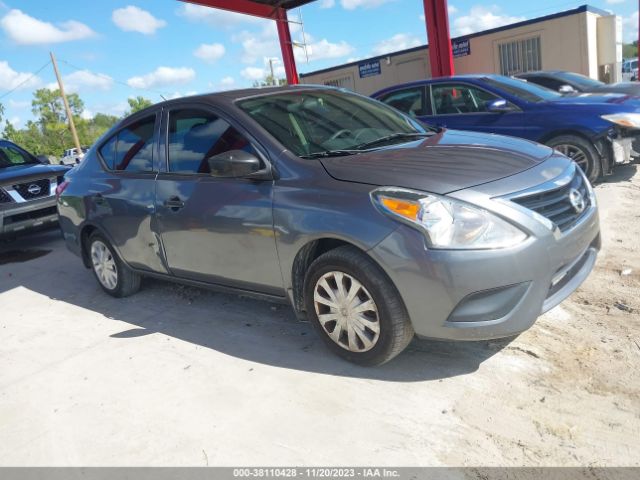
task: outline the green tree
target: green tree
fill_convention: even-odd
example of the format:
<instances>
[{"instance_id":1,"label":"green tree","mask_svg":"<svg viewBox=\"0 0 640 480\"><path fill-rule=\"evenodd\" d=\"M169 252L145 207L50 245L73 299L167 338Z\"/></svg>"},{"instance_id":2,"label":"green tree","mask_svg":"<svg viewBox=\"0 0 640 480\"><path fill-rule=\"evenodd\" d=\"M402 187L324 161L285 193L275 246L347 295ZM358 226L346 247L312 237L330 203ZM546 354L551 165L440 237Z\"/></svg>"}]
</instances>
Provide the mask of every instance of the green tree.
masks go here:
<instances>
[{"instance_id":1,"label":"green tree","mask_svg":"<svg viewBox=\"0 0 640 480\"><path fill-rule=\"evenodd\" d=\"M623 58L627 59L628 58L636 58L638 55L638 42L637 40L629 44L624 44L623 47Z\"/></svg>"},{"instance_id":2,"label":"green tree","mask_svg":"<svg viewBox=\"0 0 640 480\"><path fill-rule=\"evenodd\" d=\"M153 105L152 101L141 96L136 96L138 97L133 97L128 99L128 103L130 107L130 111L126 112L125 115L126 116L137 112Z\"/></svg>"},{"instance_id":3,"label":"green tree","mask_svg":"<svg viewBox=\"0 0 640 480\"><path fill-rule=\"evenodd\" d=\"M0 103L0 124L2 121L5 110L4 107L2 103Z\"/></svg>"}]
</instances>

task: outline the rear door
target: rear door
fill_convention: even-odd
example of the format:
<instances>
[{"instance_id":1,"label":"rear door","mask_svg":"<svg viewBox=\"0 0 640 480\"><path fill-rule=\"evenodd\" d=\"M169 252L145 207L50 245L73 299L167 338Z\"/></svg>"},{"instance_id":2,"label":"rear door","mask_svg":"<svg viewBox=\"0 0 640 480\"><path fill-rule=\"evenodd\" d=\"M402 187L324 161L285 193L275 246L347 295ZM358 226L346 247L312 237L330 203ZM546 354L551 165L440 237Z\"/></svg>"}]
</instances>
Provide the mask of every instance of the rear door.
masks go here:
<instances>
[{"instance_id":1,"label":"rear door","mask_svg":"<svg viewBox=\"0 0 640 480\"><path fill-rule=\"evenodd\" d=\"M217 177L209 166L208 158L230 150L245 150L267 162L266 153L249 134L213 109L197 104L184 104L165 111L163 122L163 155L165 162L157 178L155 199L157 227L161 236L169 270L178 277L277 295L284 295L282 277L277 256L272 211L273 180L258 180Z\"/></svg>"},{"instance_id":2,"label":"rear door","mask_svg":"<svg viewBox=\"0 0 640 480\"><path fill-rule=\"evenodd\" d=\"M159 133L160 117L160 109L147 115L135 116L101 144L98 148L98 154L104 166L104 172L95 178L92 184L92 190L87 197L87 216L93 222L101 225L126 262L135 268L157 272L166 272L159 249L159 243L151 224L154 212L155 185L158 163L157 141Z\"/></svg>"},{"instance_id":3,"label":"rear door","mask_svg":"<svg viewBox=\"0 0 640 480\"><path fill-rule=\"evenodd\" d=\"M471 84L454 82L448 83L431 83L428 91L431 108L431 115L420 116L419 119L430 124L452 129L466 130L515 136L523 136L524 128L524 113L513 104L514 111L501 113L487 111L487 103L500 98L495 94L484 89Z\"/></svg>"}]
</instances>

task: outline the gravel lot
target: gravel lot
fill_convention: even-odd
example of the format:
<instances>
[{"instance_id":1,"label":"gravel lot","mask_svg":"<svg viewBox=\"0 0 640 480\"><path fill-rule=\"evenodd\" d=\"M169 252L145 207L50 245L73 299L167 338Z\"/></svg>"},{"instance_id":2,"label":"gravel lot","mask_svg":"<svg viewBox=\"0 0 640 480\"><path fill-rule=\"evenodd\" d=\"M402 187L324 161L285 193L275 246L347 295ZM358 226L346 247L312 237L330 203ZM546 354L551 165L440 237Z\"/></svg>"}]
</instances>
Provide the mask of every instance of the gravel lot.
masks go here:
<instances>
[{"instance_id":1,"label":"gravel lot","mask_svg":"<svg viewBox=\"0 0 640 480\"><path fill-rule=\"evenodd\" d=\"M414 342L406 352L384 367L364 370L331 356L306 323L298 323L288 307L148 280L140 294L120 301L106 296L78 259L66 251L57 231L44 232L1 247L0 269L0 466L52 465L381 465L640 466L640 171L633 165L618 169L616 176L597 188L601 208L604 248L592 277L569 300L539 319L534 327L512 341L469 343Z\"/></svg>"}]
</instances>

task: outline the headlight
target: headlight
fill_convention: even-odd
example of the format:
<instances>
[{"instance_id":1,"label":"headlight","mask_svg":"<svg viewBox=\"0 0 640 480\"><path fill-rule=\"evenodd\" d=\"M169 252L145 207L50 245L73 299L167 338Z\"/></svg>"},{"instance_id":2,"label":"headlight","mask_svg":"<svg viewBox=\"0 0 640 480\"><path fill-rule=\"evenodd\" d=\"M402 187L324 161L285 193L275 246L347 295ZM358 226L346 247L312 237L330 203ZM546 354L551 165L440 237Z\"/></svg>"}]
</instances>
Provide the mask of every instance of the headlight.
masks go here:
<instances>
[{"instance_id":1,"label":"headlight","mask_svg":"<svg viewBox=\"0 0 640 480\"><path fill-rule=\"evenodd\" d=\"M494 249L511 247L521 243L527 238L526 234L514 226L486 210L446 197L393 187L382 187L371 192L372 199L377 208L384 213L419 229L425 233L430 247L438 249Z\"/></svg>"},{"instance_id":2,"label":"headlight","mask_svg":"<svg viewBox=\"0 0 640 480\"><path fill-rule=\"evenodd\" d=\"M617 113L619 114L602 115L601 118L608 121L620 126L629 128L640 129L640 113Z\"/></svg>"}]
</instances>

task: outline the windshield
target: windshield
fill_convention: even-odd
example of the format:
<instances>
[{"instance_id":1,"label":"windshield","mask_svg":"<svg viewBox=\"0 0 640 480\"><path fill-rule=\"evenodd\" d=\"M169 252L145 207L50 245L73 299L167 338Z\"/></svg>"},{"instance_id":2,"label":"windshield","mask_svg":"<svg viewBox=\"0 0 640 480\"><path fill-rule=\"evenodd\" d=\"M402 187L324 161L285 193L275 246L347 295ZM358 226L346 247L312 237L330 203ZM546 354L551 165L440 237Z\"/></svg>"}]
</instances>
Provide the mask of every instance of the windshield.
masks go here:
<instances>
[{"instance_id":1,"label":"windshield","mask_svg":"<svg viewBox=\"0 0 640 480\"><path fill-rule=\"evenodd\" d=\"M337 154L352 153L348 150L405 142L413 137L424 136L428 134L425 129L412 119L381 103L359 95L336 90L308 90L306 91L293 91L256 97L238 102L238 106L255 120L289 150L302 157L333 153Z\"/></svg>"},{"instance_id":2,"label":"windshield","mask_svg":"<svg viewBox=\"0 0 640 480\"><path fill-rule=\"evenodd\" d=\"M39 163L38 161L29 154L15 145L1 141L0 146L0 168L5 168L11 166Z\"/></svg>"},{"instance_id":3,"label":"windshield","mask_svg":"<svg viewBox=\"0 0 640 480\"><path fill-rule=\"evenodd\" d=\"M538 103L539 102L555 100L563 96L561 94L550 89L531 83L521 80L505 77L488 77L483 79L485 83L495 88L500 89L513 96L528 102Z\"/></svg>"},{"instance_id":4,"label":"windshield","mask_svg":"<svg viewBox=\"0 0 640 480\"><path fill-rule=\"evenodd\" d=\"M605 84L600 81L593 79L583 75L571 72L560 72L555 75L561 80L566 81L577 85L583 88L590 88L599 87Z\"/></svg>"}]
</instances>

